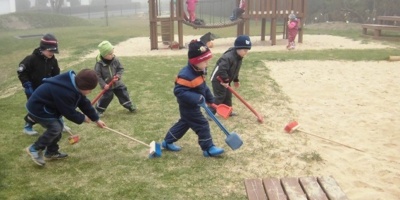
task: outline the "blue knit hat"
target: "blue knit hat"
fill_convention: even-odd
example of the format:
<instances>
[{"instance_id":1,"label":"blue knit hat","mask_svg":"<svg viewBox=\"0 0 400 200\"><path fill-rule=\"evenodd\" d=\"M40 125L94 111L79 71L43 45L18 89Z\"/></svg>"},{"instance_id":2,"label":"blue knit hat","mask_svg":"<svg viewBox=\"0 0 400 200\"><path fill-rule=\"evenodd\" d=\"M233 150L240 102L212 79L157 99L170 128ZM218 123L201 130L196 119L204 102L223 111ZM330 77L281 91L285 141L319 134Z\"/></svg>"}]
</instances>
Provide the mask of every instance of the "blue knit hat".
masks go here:
<instances>
[{"instance_id":1,"label":"blue knit hat","mask_svg":"<svg viewBox=\"0 0 400 200\"><path fill-rule=\"evenodd\" d=\"M249 36L245 35L241 35L237 37L234 43L234 47L237 49L248 49L250 50L252 45Z\"/></svg>"},{"instance_id":2,"label":"blue knit hat","mask_svg":"<svg viewBox=\"0 0 400 200\"><path fill-rule=\"evenodd\" d=\"M288 16L290 20L295 20L296 19L296 15L294 13L290 13L292 14L288 14L290 15Z\"/></svg>"}]
</instances>

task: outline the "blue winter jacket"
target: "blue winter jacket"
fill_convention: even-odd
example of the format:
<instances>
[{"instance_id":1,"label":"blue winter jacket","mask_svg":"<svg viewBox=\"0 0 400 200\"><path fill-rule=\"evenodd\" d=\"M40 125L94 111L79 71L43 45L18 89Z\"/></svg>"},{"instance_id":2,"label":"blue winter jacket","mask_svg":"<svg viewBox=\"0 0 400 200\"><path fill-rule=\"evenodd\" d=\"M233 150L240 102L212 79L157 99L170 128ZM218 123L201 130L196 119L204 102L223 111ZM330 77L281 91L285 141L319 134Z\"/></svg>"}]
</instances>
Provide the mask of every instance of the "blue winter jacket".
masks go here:
<instances>
[{"instance_id":1,"label":"blue winter jacket","mask_svg":"<svg viewBox=\"0 0 400 200\"><path fill-rule=\"evenodd\" d=\"M175 82L174 93L180 106L198 108L198 104L201 103L200 98L202 96L204 97L207 103L214 103L214 97L206 84L203 71L197 71L193 65L188 64L188 65L181 69L177 77Z\"/></svg>"},{"instance_id":2,"label":"blue winter jacket","mask_svg":"<svg viewBox=\"0 0 400 200\"><path fill-rule=\"evenodd\" d=\"M51 120L58 119L62 116L66 117L69 120L78 124L84 123L85 115L89 117L93 121L98 121L99 117L95 110L92 106L90 101L77 89L75 82L75 71L70 71L50 78L44 79L42 84L37 88L29 99L26 105L29 114L39 118ZM78 107L84 114L76 110Z\"/></svg>"}]
</instances>

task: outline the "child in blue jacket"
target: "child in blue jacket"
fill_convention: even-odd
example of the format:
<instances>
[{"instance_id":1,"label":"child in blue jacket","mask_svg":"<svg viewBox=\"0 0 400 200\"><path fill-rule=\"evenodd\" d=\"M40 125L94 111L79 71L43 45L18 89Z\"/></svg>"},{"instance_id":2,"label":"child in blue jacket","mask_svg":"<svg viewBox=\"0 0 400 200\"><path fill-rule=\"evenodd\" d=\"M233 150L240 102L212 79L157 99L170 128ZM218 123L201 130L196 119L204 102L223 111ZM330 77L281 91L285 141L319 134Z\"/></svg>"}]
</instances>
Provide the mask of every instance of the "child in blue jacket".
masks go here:
<instances>
[{"instance_id":1,"label":"child in blue jacket","mask_svg":"<svg viewBox=\"0 0 400 200\"><path fill-rule=\"evenodd\" d=\"M29 154L34 162L40 166L45 166L44 158L51 159L59 159L66 158L68 154L59 152L59 147L58 143L62 136L63 124L61 117L63 116L69 120L78 124L85 122L96 122L99 127L104 128L106 124L100 120L96 110L92 107L91 103L86 97L96 86L98 82L95 70L85 69L76 74L73 70L50 78L44 79L42 84L33 92L26 105L28 112L28 116L36 123L38 123L46 129L42 135L32 144L26 148L27 153ZM77 111L76 108L79 108L82 112Z\"/></svg>"},{"instance_id":2,"label":"child in blue jacket","mask_svg":"<svg viewBox=\"0 0 400 200\"><path fill-rule=\"evenodd\" d=\"M203 42L195 40L192 40L189 45L188 57L189 59L188 65L181 69L175 81L174 94L176 96L179 106L180 118L178 122L171 127L167 133L162 144L164 149L172 151L180 151L182 148L174 143L183 137L190 128L198 135L198 143L202 149L204 157L217 156L223 153L224 150L214 145L210 131L210 127L208 122L201 112L199 104L203 102L210 103L214 103L214 98L210 90L206 84L204 74L206 70L209 60L212 56L211 52L207 46Z\"/></svg>"}]
</instances>

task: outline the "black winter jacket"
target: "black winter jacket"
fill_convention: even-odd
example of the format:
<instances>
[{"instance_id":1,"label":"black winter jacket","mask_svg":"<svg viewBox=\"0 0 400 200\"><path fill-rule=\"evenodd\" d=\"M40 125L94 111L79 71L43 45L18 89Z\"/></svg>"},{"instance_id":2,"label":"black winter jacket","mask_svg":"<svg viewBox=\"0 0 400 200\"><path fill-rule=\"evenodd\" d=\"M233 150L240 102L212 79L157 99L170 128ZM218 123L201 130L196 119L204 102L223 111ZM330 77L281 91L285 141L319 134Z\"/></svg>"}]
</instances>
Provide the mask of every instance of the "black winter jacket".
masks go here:
<instances>
[{"instance_id":1,"label":"black winter jacket","mask_svg":"<svg viewBox=\"0 0 400 200\"><path fill-rule=\"evenodd\" d=\"M239 74L242 63L242 57L238 55L236 49L232 47L226 51L218 60L210 78L213 82L217 81L219 82L217 79L218 75L222 79L224 83L229 83L233 81L235 82L239 82Z\"/></svg>"},{"instance_id":2,"label":"black winter jacket","mask_svg":"<svg viewBox=\"0 0 400 200\"><path fill-rule=\"evenodd\" d=\"M20 80L22 85L27 82L31 82L34 90L41 84L43 79L55 76L60 74L60 70L57 59L54 56L51 58L44 57L38 47L32 52L32 54L27 56L19 63L19 67L17 72L19 80Z\"/></svg>"}]
</instances>

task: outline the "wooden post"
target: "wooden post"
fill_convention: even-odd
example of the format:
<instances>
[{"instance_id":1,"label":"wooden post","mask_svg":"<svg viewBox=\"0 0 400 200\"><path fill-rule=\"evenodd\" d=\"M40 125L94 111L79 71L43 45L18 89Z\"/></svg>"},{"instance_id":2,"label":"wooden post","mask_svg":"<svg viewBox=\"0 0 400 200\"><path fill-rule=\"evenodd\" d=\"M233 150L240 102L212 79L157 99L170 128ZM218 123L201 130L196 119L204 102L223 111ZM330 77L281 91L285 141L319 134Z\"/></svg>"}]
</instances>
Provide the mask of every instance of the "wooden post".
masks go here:
<instances>
[{"instance_id":1,"label":"wooden post","mask_svg":"<svg viewBox=\"0 0 400 200\"><path fill-rule=\"evenodd\" d=\"M176 0L176 9L178 25L178 39L179 47L180 49L185 48L185 45L183 43L183 22L184 18L183 4L183 0Z\"/></svg>"},{"instance_id":2,"label":"wooden post","mask_svg":"<svg viewBox=\"0 0 400 200\"><path fill-rule=\"evenodd\" d=\"M301 24L301 28L298 34L298 41L299 43L303 43L303 35L304 31L302 30L304 30L302 26L303 23L304 25L304 19L306 19L307 7L307 0L302 0L302 6L301 11L303 14L302 18L300 18Z\"/></svg>"},{"instance_id":3,"label":"wooden post","mask_svg":"<svg viewBox=\"0 0 400 200\"><path fill-rule=\"evenodd\" d=\"M271 10L272 10L270 30L270 35L271 45L276 45L276 21L277 5L277 1L279 0L271 0L272 2Z\"/></svg>"},{"instance_id":4,"label":"wooden post","mask_svg":"<svg viewBox=\"0 0 400 200\"><path fill-rule=\"evenodd\" d=\"M266 29L266 20L267 22L266 18L262 18L261 23L261 41L265 41Z\"/></svg>"},{"instance_id":5,"label":"wooden post","mask_svg":"<svg viewBox=\"0 0 400 200\"><path fill-rule=\"evenodd\" d=\"M151 50L158 49L157 26L157 19L156 21L157 16L156 11L157 13L156 2L154 2L158 0L149 0L149 13L150 31L150 36L151 46Z\"/></svg>"}]
</instances>

